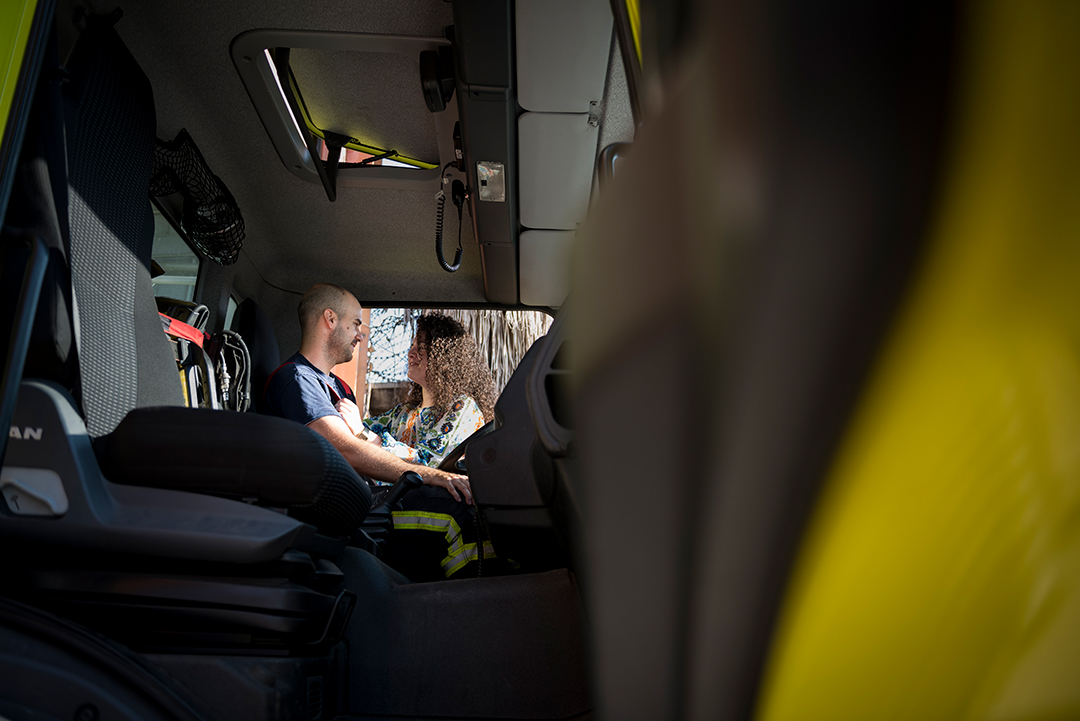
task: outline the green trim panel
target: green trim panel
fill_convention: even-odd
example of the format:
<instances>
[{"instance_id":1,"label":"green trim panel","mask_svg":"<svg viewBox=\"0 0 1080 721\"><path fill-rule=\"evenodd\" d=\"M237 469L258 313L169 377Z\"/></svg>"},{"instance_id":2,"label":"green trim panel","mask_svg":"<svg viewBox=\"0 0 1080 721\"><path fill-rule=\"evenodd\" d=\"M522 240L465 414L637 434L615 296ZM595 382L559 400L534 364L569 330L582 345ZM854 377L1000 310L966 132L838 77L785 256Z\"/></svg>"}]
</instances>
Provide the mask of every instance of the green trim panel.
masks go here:
<instances>
[{"instance_id":1,"label":"green trim panel","mask_svg":"<svg viewBox=\"0 0 1080 721\"><path fill-rule=\"evenodd\" d=\"M0 133L6 132L8 119L26 48L30 30L37 5L37 0L7 0L0 4L0 55L3 59L3 78L0 87Z\"/></svg>"}]
</instances>

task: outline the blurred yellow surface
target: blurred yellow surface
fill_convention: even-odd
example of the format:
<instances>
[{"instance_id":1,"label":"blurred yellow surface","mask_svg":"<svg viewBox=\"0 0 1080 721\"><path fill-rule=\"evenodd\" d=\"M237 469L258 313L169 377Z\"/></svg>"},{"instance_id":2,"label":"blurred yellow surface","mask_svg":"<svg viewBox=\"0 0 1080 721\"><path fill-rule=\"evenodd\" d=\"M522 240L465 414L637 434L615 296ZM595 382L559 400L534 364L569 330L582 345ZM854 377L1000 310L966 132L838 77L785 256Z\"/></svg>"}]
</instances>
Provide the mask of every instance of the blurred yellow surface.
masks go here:
<instances>
[{"instance_id":1,"label":"blurred yellow surface","mask_svg":"<svg viewBox=\"0 0 1080 721\"><path fill-rule=\"evenodd\" d=\"M949 164L924 264L852 421L807 532L786 598L758 706L758 719L1051 719L1080 717L1080 2L1041 0L968 3Z\"/></svg>"},{"instance_id":2,"label":"blurred yellow surface","mask_svg":"<svg viewBox=\"0 0 1080 721\"><path fill-rule=\"evenodd\" d=\"M2 72L0 79L0 133L5 133L9 114L22 63L32 21L38 0L6 0L0 3L0 68Z\"/></svg>"}]
</instances>

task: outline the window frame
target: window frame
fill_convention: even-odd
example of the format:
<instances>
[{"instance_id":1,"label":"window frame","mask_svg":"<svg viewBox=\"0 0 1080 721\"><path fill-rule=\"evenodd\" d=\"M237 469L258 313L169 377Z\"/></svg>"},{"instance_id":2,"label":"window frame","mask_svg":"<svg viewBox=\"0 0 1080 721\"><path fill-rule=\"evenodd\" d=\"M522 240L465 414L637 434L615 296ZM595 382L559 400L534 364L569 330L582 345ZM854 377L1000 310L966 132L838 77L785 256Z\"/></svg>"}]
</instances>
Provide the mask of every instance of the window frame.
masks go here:
<instances>
[{"instance_id":1,"label":"window frame","mask_svg":"<svg viewBox=\"0 0 1080 721\"><path fill-rule=\"evenodd\" d=\"M175 216L173 208L163 202L164 198L150 197L151 202L160 215L165 219L198 260L198 267L195 278L195 282L191 302L197 304L201 304L201 298L204 282L205 270L207 258L202 254L192 241L188 234L184 231ZM153 258L153 252L151 248L151 258Z\"/></svg>"}]
</instances>

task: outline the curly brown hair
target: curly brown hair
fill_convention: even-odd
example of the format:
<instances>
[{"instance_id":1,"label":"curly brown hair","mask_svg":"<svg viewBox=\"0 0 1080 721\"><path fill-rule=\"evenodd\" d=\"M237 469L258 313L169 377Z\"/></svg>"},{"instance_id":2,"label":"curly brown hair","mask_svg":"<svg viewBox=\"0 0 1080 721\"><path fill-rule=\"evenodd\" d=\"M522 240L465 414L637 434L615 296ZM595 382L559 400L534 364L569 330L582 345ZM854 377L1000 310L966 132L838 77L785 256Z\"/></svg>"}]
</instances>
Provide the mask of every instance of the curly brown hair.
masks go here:
<instances>
[{"instance_id":1,"label":"curly brown hair","mask_svg":"<svg viewBox=\"0 0 1080 721\"><path fill-rule=\"evenodd\" d=\"M463 394L469 396L478 404L486 422L494 419L493 410L496 399L496 391L493 377L474 340L468 336L460 322L441 313L429 313L418 317L416 335L417 345L428 353L426 379L434 398L434 406L441 416L454 399ZM424 399L420 384L410 383L406 404L418 408Z\"/></svg>"}]
</instances>

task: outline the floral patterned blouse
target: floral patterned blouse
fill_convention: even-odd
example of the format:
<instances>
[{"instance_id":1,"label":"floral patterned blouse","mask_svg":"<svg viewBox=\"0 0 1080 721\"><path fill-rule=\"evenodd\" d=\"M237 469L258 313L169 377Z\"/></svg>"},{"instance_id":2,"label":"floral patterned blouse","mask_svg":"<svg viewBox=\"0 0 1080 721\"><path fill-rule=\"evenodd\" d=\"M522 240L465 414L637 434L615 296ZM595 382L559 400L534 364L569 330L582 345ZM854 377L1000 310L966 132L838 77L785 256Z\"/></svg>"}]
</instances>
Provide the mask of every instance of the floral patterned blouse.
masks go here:
<instances>
[{"instance_id":1,"label":"floral patterned blouse","mask_svg":"<svg viewBox=\"0 0 1080 721\"><path fill-rule=\"evenodd\" d=\"M466 395L461 395L454 400L445 414L440 417L434 408L419 408L402 404L391 409L382 415L364 420L365 427L382 437L382 447L407 462L437 467L444 457L470 435L484 425L483 414L473 399Z\"/></svg>"}]
</instances>

